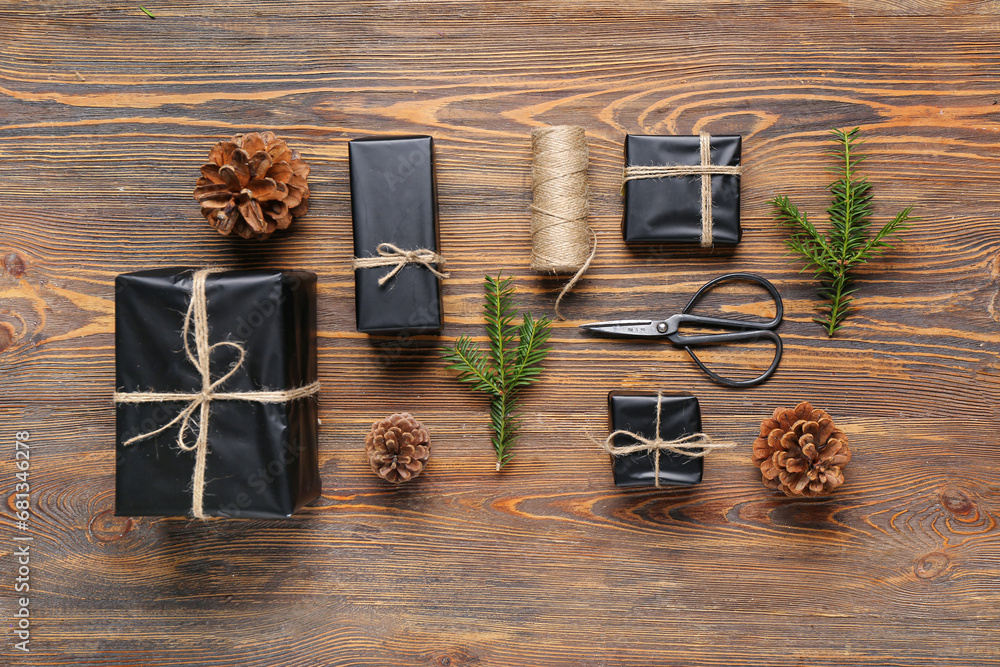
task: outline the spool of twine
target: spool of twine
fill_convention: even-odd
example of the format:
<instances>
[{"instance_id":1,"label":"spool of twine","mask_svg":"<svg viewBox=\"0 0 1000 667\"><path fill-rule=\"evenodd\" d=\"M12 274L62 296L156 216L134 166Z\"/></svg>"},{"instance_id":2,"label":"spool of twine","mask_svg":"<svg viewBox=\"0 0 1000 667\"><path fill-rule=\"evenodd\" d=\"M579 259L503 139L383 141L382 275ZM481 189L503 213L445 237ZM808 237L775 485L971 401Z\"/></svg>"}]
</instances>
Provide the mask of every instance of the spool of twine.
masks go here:
<instances>
[{"instance_id":1,"label":"spool of twine","mask_svg":"<svg viewBox=\"0 0 1000 667\"><path fill-rule=\"evenodd\" d=\"M559 302L585 273L596 253L597 239L587 220L589 209L586 176L589 156L585 132L581 126L553 126L532 130L532 183L533 197L531 226L532 240L531 266L533 270L560 274L575 273L556 300L555 309L557 317L563 319L559 311Z\"/></svg>"}]
</instances>

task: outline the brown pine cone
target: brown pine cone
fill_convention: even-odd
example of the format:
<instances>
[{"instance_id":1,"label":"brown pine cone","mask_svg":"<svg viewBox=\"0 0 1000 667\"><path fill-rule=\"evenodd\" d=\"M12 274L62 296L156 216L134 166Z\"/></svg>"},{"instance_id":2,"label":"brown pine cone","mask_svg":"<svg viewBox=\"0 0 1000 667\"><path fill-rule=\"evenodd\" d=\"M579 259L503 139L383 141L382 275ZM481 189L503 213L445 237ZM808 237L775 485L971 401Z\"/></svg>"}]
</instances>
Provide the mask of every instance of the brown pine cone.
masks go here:
<instances>
[{"instance_id":1,"label":"brown pine cone","mask_svg":"<svg viewBox=\"0 0 1000 667\"><path fill-rule=\"evenodd\" d=\"M402 483L418 476L423 471L430 454L429 434L425 427L409 413L396 413L383 420L374 422L371 431L365 440L366 452L372 469L375 474L394 484Z\"/></svg>"},{"instance_id":2,"label":"brown pine cone","mask_svg":"<svg viewBox=\"0 0 1000 667\"><path fill-rule=\"evenodd\" d=\"M766 487L780 490L790 497L826 495L844 483L843 469L852 457L846 435L834 425L830 415L822 410L814 409L809 402L802 402L793 409L777 408L771 418L763 421L759 436L753 444L753 461L760 468Z\"/></svg>"},{"instance_id":3,"label":"brown pine cone","mask_svg":"<svg viewBox=\"0 0 1000 667\"><path fill-rule=\"evenodd\" d=\"M227 141L219 142L211 151L208 162L201 169L202 177L198 179L194 194L207 221L223 235L234 233L243 238L267 239L275 230L288 228L294 218L303 216L308 210L309 188L307 182L310 168L300 157L297 151L290 150L284 141L269 131L235 136Z\"/></svg>"}]
</instances>

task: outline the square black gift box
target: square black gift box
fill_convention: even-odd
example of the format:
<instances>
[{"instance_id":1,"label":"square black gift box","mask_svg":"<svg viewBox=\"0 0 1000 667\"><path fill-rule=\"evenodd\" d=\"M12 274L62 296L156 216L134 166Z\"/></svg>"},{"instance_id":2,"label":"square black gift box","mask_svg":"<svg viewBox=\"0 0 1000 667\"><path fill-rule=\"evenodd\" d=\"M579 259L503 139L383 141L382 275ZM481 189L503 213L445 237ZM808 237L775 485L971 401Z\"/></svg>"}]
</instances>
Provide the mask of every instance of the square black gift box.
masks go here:
<instances>
[{"instance_id":1,"label":"square black gift box","mask_svg":"<svg viewBox=\"0 0 1000 667\"><path fill-rule=\"evenodd\" d=\"M218 398L208 401L208 424L201 419L201 408L195 409L184 434L185 445L193 448L202 429L207 429L203 495L204 515L239 517L286 517L320 495L317 446L317 402L315 396L267 402L246 392L276 391L315 386L316 380L316 275L305 271L241 270L207 273L204 288L209 376L213 383L232 373L212 391L240 394L242 399ZM182 331L192 302L195 270L170 268L119 275L116 279L115 341L117 402L116 514L120 516L179 516L192 513L196 451L183 451L177 441L183 422L179 422L154 435L126 444L130 439L152 433L180 416L203 387L203 376L195 362L202 357L197 345L197 325L190 318L187 349ZM176 399L135 403L123 402L145 392L178 394ZM235 344L244 350L241 365Z\"/></svg>"},{"instance_id":2,"label":"square black gift box","mask_svg":"<svg viewBox=\"0 0 1000 667\"><path fill-rule=\"evenodd\" d=\"M701 175L687 175L627 180L624 184L624 213L622 227L624 241L631 243L700 243L702 239L702 222ZM670 136L626 135L625 148L625 168L678 165L701 165L700 136ZM712 233L711 245L736 245L741 239L740 214L740 175L711 175ZM737 135L710 136L710 165L732 167L741 165L741 137Z\"/></svg>"},{"instance_id":3,"label":"square black gift box","mask_svg":"<svg viewBox=\"0 0 1000 667\"><path fill-rule=\"evenodd\" d=\"M657 392L635 392L616 390L609 393L608 400L611 432L624 430L652 440L656 437L656 416L658 399L660 404L660 423L659 438L668 441L701 432L701 418L697 398L687 393L661 394L659 400ZM629 454L612 456L613 474L616 487L644 487L655 486L655 452L636 452ZM663 486L692 485L702 482L703 458L662 451L660 455L659 484ZM613 438L613 447L625 447L637 444L637 440L623 433Z\"/></svg>"},{"instance_id":4,"label":"square black gift box","mask_svg":"<svg viewBox=\"0 0 1000 667\"><path fill-rule=\"evenodd\" d=\"M404 251L426 250L436 252L439 247L432 136L401 136L397 137L368 137L348 141L354 251L356 259L377 256L379 244L390 244ZM395 267L389 266L355 269L356 322L359 332L387 335L412 335L438 332L442 325L439 278L426 267L415 263L409 263L381 286L378 281Z\"/></svg>"}]
</instances>

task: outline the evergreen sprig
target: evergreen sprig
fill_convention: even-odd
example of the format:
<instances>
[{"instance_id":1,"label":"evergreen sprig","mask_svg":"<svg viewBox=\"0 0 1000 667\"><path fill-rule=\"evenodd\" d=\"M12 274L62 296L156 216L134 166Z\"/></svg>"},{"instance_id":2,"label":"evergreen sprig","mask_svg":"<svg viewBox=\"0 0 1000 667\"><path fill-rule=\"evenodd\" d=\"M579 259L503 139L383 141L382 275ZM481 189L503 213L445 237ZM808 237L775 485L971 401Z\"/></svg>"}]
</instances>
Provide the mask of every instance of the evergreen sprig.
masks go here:
<instances>
[{"instance_id":1,"label":"evergreen sprig","mask_svg":"<svg viewBox=\"0 0 1000 667\"><path fill-rule=\"evenodd\" d=\"M869 235L872 211L871 183L866 178L856 176L857 167L866 157L856 151L862 143L859 127L848 131L831 130L836 148L824 153L838 160L838 165L830 169L839 177L826 188L832 193L832 202L827 211L830 221L830 230L824 235L808 220L807 215L790 202L787 196L778 196L771 201L776 219L790 228L792 236L785 242L792 252L805 258L807 264L802 270L812 269L820 284L818 294L828 302L819 308L824 314L813 320L824 326L828 336L832 337L852 310L853 295L856 290L852 270L893 247L887 240L909 227L906 222L918 219L911 216L912 206L907 206L873 235Z\"/></svg>"},{"instance_id":2,"label":"evergreen sprig","mask_svg":"<svg viewBox=\"0 0 1000 667\"><path fill-rule=\"evenodd\" d=\"M472 385L472 389L489 394L491 423L494 434L492 440L497 459L496 469L500 470L513 456L512 450L521 426L521 419L517 413L519 391L537 381L542 370L542 364L551 348L544 347L551 334L551 321L546 318L534 319L530 313L525 313L519 326L514 325L516 313L513 303L515 289L511 278L485 276L485 299L483 312L489 343L488 351L484 351L467 336L461 336L452 347L444 347L441 352L450 369L459 371L458 380Z\"/></svg>"}]
</instances>

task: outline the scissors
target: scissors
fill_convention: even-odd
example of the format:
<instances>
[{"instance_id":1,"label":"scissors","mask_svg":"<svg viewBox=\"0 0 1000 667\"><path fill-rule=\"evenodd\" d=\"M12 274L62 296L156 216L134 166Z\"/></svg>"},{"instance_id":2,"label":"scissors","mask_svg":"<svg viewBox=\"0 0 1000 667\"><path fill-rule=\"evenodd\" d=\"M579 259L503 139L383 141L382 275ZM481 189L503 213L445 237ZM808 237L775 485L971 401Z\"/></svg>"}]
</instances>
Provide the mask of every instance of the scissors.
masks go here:
<instances>
[{"instance_id":1,"label":"scissors","mask_svg":"<svg viewBox=\"0 0 1000 667\"><path fill-rule=\"evenodd\" d=\"M697 291L681 312L662 320L625 320L597 322L580 325L580 328L610 337L666 339L676 346L683 347L701 369L713 380L728 387L748 387L762 383L774 373L781 359L783 347L781 339L775 331L783 318L783 305L781 297L774 285L762 277L747 273L730 273L718 277L708 282ZM757 322L693 315L689 313L702 296L719 284L731 281L749 281L763 286L774 300L776 311L774 318L765 322ZM746 340L768 339L775 344L775 355L770 365L760 376L747 380L735 380L723 377L708 369L691 348L697 346L711 345ZM710 328L730 329L734 331L705 334L680 335L679 328L686 324Z\"/></svg>"}]
</instances>

